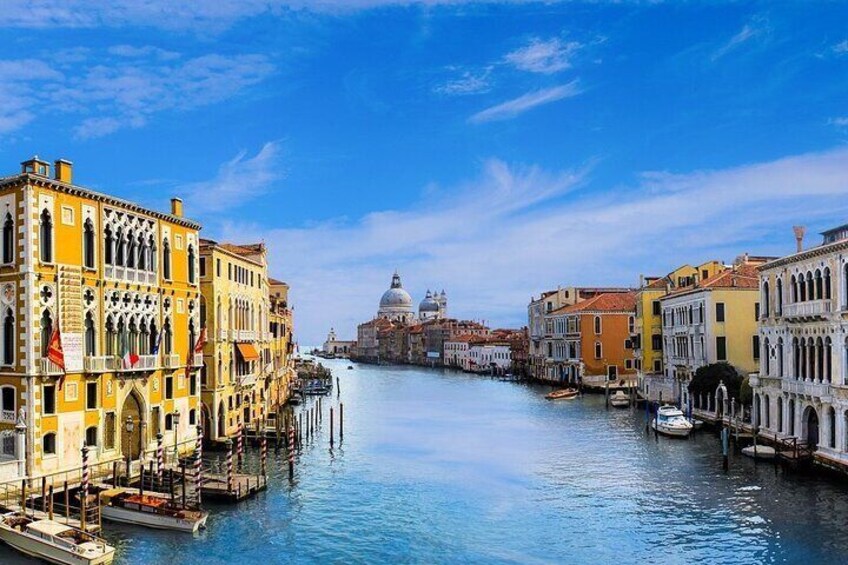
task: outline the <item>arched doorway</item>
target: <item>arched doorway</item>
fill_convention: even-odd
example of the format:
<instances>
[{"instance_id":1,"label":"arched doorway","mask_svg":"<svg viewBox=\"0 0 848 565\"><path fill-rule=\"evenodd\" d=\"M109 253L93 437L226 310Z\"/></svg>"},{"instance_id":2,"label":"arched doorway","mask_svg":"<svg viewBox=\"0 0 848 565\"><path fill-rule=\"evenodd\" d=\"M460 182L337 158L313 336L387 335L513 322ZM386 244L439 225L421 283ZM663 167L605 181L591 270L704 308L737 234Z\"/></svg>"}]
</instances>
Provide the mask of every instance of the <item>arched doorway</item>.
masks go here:
<instances>
[{"instance_id":1,"label":"arched doorway","mask_svg":"<svg viewBox=\"0 0 848 565\"><path fill-rule=\"evenodd\" d=\"M127 397L124 402L121 413L121 420L119 424L121 427L121 439L122 451L124 458L129 457L134 460L139 458L142 448L142 427L143 423L142 414L143 414L142 405L135 392L133 390ZM131 418L132 426L127 425ZM133 429L128 430L129 426Z\"/></svg>"},{"instance_id":2,"label":"arched doorway","mask_svg":"<svg viewBox=\"0 0 848 565\"><path fill-rule=\"evenodd\" d=\"M809 447L813 448L817 448L819 441L819 420L815 408L809 406L806 411L805 421L806 425L806 431L805 438Z\"/></svg>"},{"instance_id":3,"label":"arched doorway","mask_svg":"<svg viewBox=\"0 0 848 565\"><path fill-rule=\"evenodd\" d=\"M217 424L218 438L222 438L226 436L226 427L225 410L223 401L221 401L219 405L218 411Z\"/></svg>"},{"instance_id":4,"label":"arched doorway","mask_svg":"<svg viewBox=\"0 0 848 565\"><path fill-rule=\"evenodd\" d=\"M201 417L201 424L203 432L204 440L208 441L211 437L212 432L212 428L211 415L208 407L204 402L201 406L200 419Z\"/></svg>"}]
</instances>

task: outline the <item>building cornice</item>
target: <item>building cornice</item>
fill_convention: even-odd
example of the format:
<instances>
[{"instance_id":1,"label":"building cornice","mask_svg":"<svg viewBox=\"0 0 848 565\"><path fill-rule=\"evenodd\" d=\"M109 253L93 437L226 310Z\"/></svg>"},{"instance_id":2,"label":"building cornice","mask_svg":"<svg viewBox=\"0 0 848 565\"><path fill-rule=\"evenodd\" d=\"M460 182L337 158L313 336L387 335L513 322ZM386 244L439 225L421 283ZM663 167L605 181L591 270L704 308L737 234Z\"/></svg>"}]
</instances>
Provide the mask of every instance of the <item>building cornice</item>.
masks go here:
<instances>
[{"instance_id":1,"label":"building cornice","mask_svg":"<svg viewBox=\"0 0 848 565\"><path fill-rule=\"evenodd\" d=\"M761 272L784 266L809 259L826 255L834 252L848 250L848 239L827 244L815 247L789 255L759 266L758 269Z\"/></svg>"},{"instance_id":2,"label":"building cornice","mask_svg":"<svg viewBox=\"0 0 848 565\"><path fill-rule=\"evenodd\" d=\"M202 229L202 224L189 219L147 209L133 202L94 191L74 185L65 183L46 177L29 173L24 173L14 176L0 179L0 189L18 185L23 186L27 185L50 188L54 190L68 194L87 198L134 212L143 214L188 228L198 230Z\"/></svg>"}]
</instances>

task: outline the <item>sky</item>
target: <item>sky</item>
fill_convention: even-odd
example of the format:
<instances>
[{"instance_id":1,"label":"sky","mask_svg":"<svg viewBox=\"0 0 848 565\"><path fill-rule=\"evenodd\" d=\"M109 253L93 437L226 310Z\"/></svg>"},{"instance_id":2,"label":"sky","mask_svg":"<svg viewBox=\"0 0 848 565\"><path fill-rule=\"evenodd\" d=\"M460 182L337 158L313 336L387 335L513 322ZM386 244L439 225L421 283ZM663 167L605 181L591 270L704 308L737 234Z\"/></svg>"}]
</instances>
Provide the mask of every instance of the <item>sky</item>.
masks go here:
<instances>
[{"instance_id":1,"label":"sky","mask_svg":"<svg viewBox=\"0 0 848 565\"><path fill-rule=\"evenodd\" d=\"M202 237L238 243L266 242L272 276L289 282L299 343L319 344L332 326L342 338L355 338L356 323L372 318L396 268L417 305L428 288L447 291L449 314L502 327L521 327L530 297L561 285L638 285L639 275L663 275L681 264L717 259L730 263L739 254L784 255L794 250L793 225L808 226L807 245L820 243L818 232L848 221L848 5L835 3L531 1L277 0L206 1L170 0L3 0L0 39L0 174L14 174L29 156L73 160L75 183L167 211L171 196L183 197L186 215L203 223Z\"/></svg>"}]
</instances>

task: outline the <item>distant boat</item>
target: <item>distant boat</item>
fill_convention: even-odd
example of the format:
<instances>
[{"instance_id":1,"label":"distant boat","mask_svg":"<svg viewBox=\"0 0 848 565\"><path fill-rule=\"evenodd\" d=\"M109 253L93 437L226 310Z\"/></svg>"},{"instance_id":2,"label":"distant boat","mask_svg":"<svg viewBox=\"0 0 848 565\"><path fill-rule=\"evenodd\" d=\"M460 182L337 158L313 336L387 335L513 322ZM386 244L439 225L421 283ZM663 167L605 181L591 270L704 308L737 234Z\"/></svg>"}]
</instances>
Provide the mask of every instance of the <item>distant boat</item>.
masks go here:
<instances>
[{"instance_id":1,"label":"distant boat","mask_svg":"<svg viewBox=\"0 0 848 565\"><path fill-rule=\"evenodd\" d=\"M101 510L103 518L112 521L154 528L188 532L192 533L205 526L208 516L208 512L184 507L160 496L141 495L124 488L115 488L101 492L101 499L102 505Z\"/></svg>"},{"instance_id":2,"label":"distant boat","mask_svg":"<svg viewBox=\"0 0 848 565\"><path fill-rule=\"evenodd\" d=\"M32 519L18 512L11 512L0 517L0 540L20 552L35 558L61 565L100 565L112 563L116 549L108 544L104 540L84 531L47 519Z\"/></svg>"},{"instance_id":3,"label":"distant boat","mask_svg":"<svg viewBox=\"0 0 848 565\"><path fill-rule=\"evenodd\" d=\"M773 447L765 445L752 445L742 449L742 454L755 459L766 460L771 460L775 458L777 454L776 450Z\"/></svg>"},{"instance_id":4,"label":"distant boat","mask_svg":"<svg viewBox=\"0 0 848 565\"><path fill-rule=\"evenodd\" d=\"M622 408L627 408L630 404L630 399L628 395L622 390L617 390L610 398L610 403L613 407Z\"/></svg>"},{"instance_id":5,"label":"distant boat","mask_svg":"<svg viewBox=\"0 0 848 565\"><path fill-rule=\"evenodd\" d=\"M653 429L662 434L673 437L688 437L692 430L693 426L676 406L666 405L659 408L656 416L651 425Z\"/></svg>"},{"instance_id":6,"label":"distant boat","mask_svg":"<svg viewBox=\"0 0 848 565\"><path fill-rule=\"evenodd\" d=\"M567 388L564 389L553 391L547 394L545 398L549 400L565 400L572 399L578 396L579 392L576 388Z\"/></svg>"},{"instance_id":7,"label":"distant boat","mask_svg":"<svg viewBox=\"0 0 848 565\"><path fill-rule=\"evenodd\" d=\"M347 369L349 370L353 370L355 368L351 365L348 365Z\"/></svg>"}]
</instances>

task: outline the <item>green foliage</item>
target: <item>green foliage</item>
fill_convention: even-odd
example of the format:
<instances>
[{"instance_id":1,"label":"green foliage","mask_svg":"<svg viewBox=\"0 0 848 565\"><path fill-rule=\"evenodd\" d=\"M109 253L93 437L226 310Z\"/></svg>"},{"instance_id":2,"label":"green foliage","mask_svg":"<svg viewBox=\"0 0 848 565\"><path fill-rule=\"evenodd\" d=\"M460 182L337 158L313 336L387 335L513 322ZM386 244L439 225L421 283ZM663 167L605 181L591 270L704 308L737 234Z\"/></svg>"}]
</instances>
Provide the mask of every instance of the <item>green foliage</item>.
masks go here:
<instances>
[{"instance_id":1,"label":"green foliage","mask_svg":"<svg viewBox=\"0 0 848 565\"><path fill-rule=\"evenodd\" d=\"M746 376L743 380L740 389L739 400L742 404L747 406L752 404L753 400L753 392L749 382L749 377Z\"/></svg>"},{"instance_id":2,"label":"green foliage","mask_svg":"<svg viewBox=\"0 0 848 565\"><path fill-rule=\"evenodd\" d=\"M700 367L696 372L689 384L688 389L690 393L696 396L705 395L714 395L720 383L723 382L727 390L728 397L733 398L740 399L740 390L744 377L735 367L726 362L720 362Z\"/></svg>"}]
</instances>

